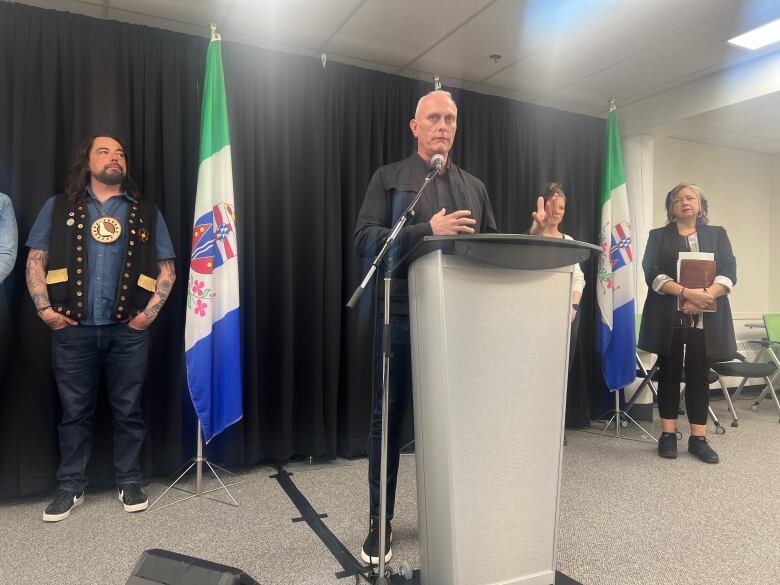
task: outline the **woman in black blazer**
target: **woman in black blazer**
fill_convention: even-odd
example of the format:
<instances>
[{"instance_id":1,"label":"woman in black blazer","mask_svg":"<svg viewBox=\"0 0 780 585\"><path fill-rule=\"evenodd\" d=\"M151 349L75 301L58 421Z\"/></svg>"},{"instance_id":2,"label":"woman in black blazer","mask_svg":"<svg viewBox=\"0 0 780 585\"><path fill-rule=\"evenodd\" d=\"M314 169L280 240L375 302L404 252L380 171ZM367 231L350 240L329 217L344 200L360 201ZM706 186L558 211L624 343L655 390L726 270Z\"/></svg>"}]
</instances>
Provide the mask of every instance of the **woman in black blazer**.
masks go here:
<instances>
[{"instance_id":1,"label":"woman in black blazer","mask_svg":"<svg viewBox=\"0 0 780 585\"><path fill-rule=\"evenodd\" d=\"M686 381L686 406L691 432L687 450L706 463L718 463L719 457L705 439L709 402L708 372L712 362L732 359L737 351L730 307L727 295L736 283L736 260L724 227L708 225L708 204L700 187L693 184L679 184L666 196L667 226L650 231L642 264L649 291L643 310L638 347L659 356L659 376L658 399L662 430L657 450L661 457L677 458L676 426L683 369ZM712 286L701 289L686 289L675 281L678 256L680 251L707 252L714 253L717 275ZM702 312L713 300L717 306L716 312ZM684 303L682 312L677 310L678 297Z\"/></svg>"}]
</instances>

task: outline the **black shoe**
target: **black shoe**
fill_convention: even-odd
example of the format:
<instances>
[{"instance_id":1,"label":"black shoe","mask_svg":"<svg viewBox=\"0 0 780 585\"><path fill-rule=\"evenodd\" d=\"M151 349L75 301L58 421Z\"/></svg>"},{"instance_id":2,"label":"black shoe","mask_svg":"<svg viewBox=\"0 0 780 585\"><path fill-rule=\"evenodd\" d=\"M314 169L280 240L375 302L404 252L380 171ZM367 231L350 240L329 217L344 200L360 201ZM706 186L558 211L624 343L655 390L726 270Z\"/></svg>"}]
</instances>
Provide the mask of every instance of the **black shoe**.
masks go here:
<instances>
[{"instance_id":1,"label":"black shoe","mask_svg":"<svg viewBox=\"0 0 780 585\"><path fill-rule=\"evenodd\" d=\"M660 457L673 459L677 457L677 437L676 433L662 432L658 442L658 454Z\"/></svg>"},{"instance_id":2,"label":"black shoe","mask_svg":"<svg viewBox=\"0 0 780 585\"><path fill-rule=\"evenodd\" d=\"M149 505L147 496L146 495L138 484L129 484L119 489L118 496L119 500L123 502L124 510L127 512L138 512L147 509Z\"/></svg>"},{"instance_id":3,"label":"black shoe","mask_svg":"<svg viewBox=\"0 0 780 585\"><path fill-rule=\"evenodd\" d=\"M364 542L361 552L361 557L363 561L371 565L379 565L379 559L378 553L379 549L379 522L372 519L369 533ZM392 529L390 521L386 521L385 548L385 563L389 562L392 557L392 550L390 545L392 541Z\"/></svg>"},{"instance_id":4,"label":"black shoe","mask_svg":"<svg viewBox=\"0 0 780 585\"><path fill-rule=\"evenodd\" d=\"M688 451L702 461L708 463L715 464L719 463L719 455L710 447L708 442L704 436L689 436Z\"/></svg>"},{"instance_id":5,"label":"black shoe","mask_svg":"<svg viewBox=\"0 0 780 585\"><path fill-rule=\"evenodd\" d=\"M47 522L57 522L67 518L70 514L72 509L84 502L84 490L78 493L66 491L58 491L53 500L45 510L43 514L43 520Z\"/></svg>"}]
</instances>

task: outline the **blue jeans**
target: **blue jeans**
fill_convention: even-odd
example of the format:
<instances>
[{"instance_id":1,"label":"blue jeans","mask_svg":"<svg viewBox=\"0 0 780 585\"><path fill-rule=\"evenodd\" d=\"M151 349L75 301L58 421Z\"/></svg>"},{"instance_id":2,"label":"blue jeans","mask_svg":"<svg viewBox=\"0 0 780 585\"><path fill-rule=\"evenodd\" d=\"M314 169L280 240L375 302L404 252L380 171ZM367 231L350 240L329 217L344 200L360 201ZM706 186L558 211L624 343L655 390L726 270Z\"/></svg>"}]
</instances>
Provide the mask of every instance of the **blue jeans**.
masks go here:
<instances>
[{"instance_id":1,"label":"blue jeans","mask_svg":"<svg viewBox=\"0 0 780 585\"><path fill-rule=\"evenodd\" d=\"M61 459L57 474L60 489L80 493L87 485L86 468L91 449L92 427L97 399L101 367L105 373L108 398L113 412L114 434L114 462L116 483L120 486L139 482L142 478L139 462L139 456L145 432L141 401L148 359L148 331L131 330L126 324L118 323L104 326L84 325L70 326L52 333L52 362L63 412L61 421L58 427Z\"/></svg>"},{"instance_id":2,"label":"blue jeans","mask_svg":"<svg viewBox=\"0 0 780 585\"><path fill-rule=\"evenodd\" d=\"M386 507L388 520L393 518L395 496L400 455L400 437L404 416L412 394L411 354L409 316L391 314L390 335L391 344L390 379L388 406L387 498ZM380 514L379 499L380 483L382 396L382 350L383 318L381 314L376 325L378 329L375 362L374 402L369 439L369 465L370 511L371 517L378 521Z\"/></svg>"}]
</instances>

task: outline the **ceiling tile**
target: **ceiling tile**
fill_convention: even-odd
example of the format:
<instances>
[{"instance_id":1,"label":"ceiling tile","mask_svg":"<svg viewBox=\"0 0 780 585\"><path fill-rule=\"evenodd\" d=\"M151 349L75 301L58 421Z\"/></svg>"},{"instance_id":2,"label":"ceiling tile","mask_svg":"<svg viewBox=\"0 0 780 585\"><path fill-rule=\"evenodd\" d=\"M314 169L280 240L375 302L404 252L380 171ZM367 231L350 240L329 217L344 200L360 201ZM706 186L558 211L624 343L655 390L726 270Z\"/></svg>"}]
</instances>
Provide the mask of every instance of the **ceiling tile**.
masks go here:
<instances>
[{"instance_id":1,"label":"ceiling tile","mask_svg":"<svg viewBox=\"0 0 780 585\"><path fill-rule=\"evenodd\" d=\"M123 11L162 18L182 23L200 25L207 27L209 23L216 22L220 28L226 11L229 6L228 2L217 0L200 0L196 2L189 0L166 0L162 2L158 0L109 0L109 8Z\"/></svg>"},{"instance_id":2,"label":"ceiling tile","mask_svg":"<svg viewBox=\"0 0 780 585\"><path fill-rule=\"evenodd\" d=\"M395 0L391 2L369 1L364 4L327 44L326 50L394 64L400 67L407 65L418 56L495 0Z\"/></svg>"},{"instance_id":3,"label":"ceiling tile","mask_svg":"<svg viewBox=\"0 0 780 585\"><path fill-rule=\"evenodd\" d=\"M651 51L647 51L590 76L575 82L567 87L556 90L556 94L561 94L576 101L598 99L605 101L612 96L620 102L629 102L638 97L647 95L664 85L673 86L682 79L691 79L698 73L704 75L734 54L734 50L720 43L698 41L694 42L684 38L678 37Z\"/></svg>"},{"instance_id":4,"label":"ceiling tile","mask_svg":"<svg viewBox=\"0 0 780 585\"><path fill-rule=\"evenodd\" d=\"M64 11L96 18L105 18L105 8L99 0L17 0L18 3L45 9Z\"/></svg>"},{"instance_id":5,"label":"ceiling tile","mask_svg":"<svg viewBox=\"0 0 780 585\"><path fill-rule=\"evenodd\" d=\"M225 23L225 27L244 35L257 37L264 40L315 49L319 49L348 16L361 4L361 0L330 0L326 2L319 0L234 0ZM370 60L370 56L357 54L352 56ZM226 4L225 0L219 0L220 4Z\"/></svg>"},{"instance_id":6,"label":"ceiling tile","mask_svg":"<svg viewBox=\"0 0 780 585\"><path fill-rule=\"evenodd\" d=\"M727 132L723 130L703 125L690 125L690 127L679 130L669 135L669 137L684 140L695 142L706 142L709 140L722 135L727 134Z\"/></svg>"},{"instance_id":7,"label":"ceiling tile","mask_svg":"<svg viewBox=\"0 0 780 585\"><path fill-rule=\"evenodd\" d=\"M707 21L696 27L692 31L699 38L725 42L729 39L780 17L780 3L775 0L757 0L752 2L738 2L739 6L725 14L717 16L708 9L701 13L709 17ZM741 49L749 52L747 49Z\"/></svg>"},{"instance_id":8,"label":"ceiling tile","mask_svg":"<svg viewBox=\"0 0 780 585\"><path fill-rule=\"evenodd\" d=\"M487 79L489 83L504 87L537 91L541 93L548 93L611 67L631 57L656 48L673 39L673 32L647 26L636 20L605 19L601 22L582 27L579 32L553 42L532 54L523 58L514 65Z\"/></svg>"},{"instance_id":9,"label":"ceiling tile","mask_svg":"<svg viewBox=\"0 0 780 585\"><path fill-rule=\"evenodd\" d=\"M617 0L600 1L559 0L555 2L499 0L429 51L411 65L416 69L431 70L473 81L482 81L520 58L535 52L547 50L556 43L556 39L563 39L579 33L585 21L597 22L609 15L611 7ZM492 53L503 56L498 63L493 63L489 58Z\"/></svg>"},{"instance_id":10,"label":"ceiling tile","mask_svg":"<svg viewBox=\"0 0 780 585\"><path fill-rule=\"evenodd\" d=\"M674 32L686 31L706 24L718 18L740 9L745 2L740 0L625 0L618 5L619 10L649 27L662 27Z\"/></svg>"},{"instance_id":11,"label":"ceiling tile","mask_svg":"<svg viewBox=\"0 0 780 585\"><path fill-rule=\"evenodd\" d=\"M768 141L753 144L745 148L746 149L754 152L758 152L766 154L776 154L780 153L780 141L766 140Z\"/></svg>"},{"instance_id":12,"label":"ceiling tile","mask_svg":"<svg viewBox=\"0 0 780 585\"><path fill-rule=\"evenodd\" d=\"M743 133L757 138L757 139L780 140L780 124L771 124L763 123L756 126L748 127L744 128Z\"/></svg>"},{"instance_id":13,"label":"ceiling tile","mask_svg":"<svg viewBox=\"0 0 780 585\"><path fill-rule=\"evenodd\" d=\"M780 93L775 93L763 97L734 104L730 106L711 111L696 117L706 124L726 131L735 132L745 131L761 126L769 126L780 123Z\"/></svg>"},{"instance_id":14,"label":"ceiling tile","mask_svg":"<svg viewBox=\"0 0 780 585\"><path fill-rule=\"evenodd\" d=\"M716 136L706 141L707 144L726 147L737 148L742 148L765 141L756 137L741 133L732 132Z\"/></svg>"}]
</instances>

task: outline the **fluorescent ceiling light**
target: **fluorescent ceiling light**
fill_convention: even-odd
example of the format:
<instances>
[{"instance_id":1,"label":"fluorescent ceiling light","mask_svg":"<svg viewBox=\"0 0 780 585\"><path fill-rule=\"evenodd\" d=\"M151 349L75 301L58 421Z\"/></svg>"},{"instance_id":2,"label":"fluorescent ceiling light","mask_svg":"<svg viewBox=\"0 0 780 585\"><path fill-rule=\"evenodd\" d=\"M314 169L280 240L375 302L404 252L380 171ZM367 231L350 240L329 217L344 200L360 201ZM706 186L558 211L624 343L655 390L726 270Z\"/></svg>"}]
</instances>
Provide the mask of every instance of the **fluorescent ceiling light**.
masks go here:
<instances>
[{"instance_id":1,"label":"fluorescent ceiling light","mask_svg":"<svg viewBox=\"0 0 780 585\"><path fill-rule=\"evenodd\" d=\"M731 39L728 42L732 44L753 50L758 49L776 42L780 41L780 18Z\"/></svg>"}]
</instances>

